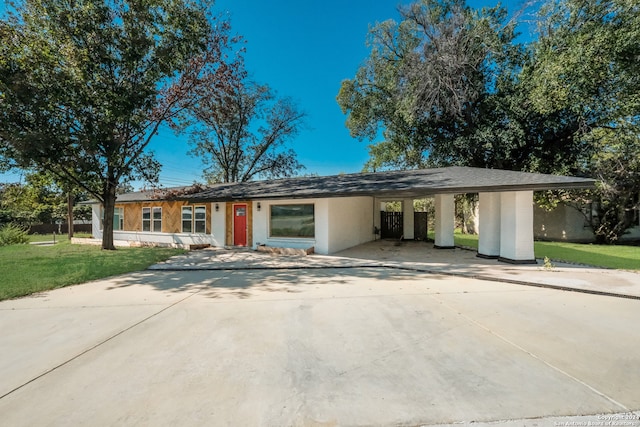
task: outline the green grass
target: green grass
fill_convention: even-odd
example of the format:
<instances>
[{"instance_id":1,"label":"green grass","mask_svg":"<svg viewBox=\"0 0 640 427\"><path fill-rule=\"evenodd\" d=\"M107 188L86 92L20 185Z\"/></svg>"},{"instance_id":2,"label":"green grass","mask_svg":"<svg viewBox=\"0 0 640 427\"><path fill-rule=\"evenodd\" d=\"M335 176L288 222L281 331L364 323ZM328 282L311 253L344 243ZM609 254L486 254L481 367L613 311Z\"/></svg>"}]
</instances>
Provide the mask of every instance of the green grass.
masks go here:
<instances>
[{"instance_id":1,"label":"green grass","mask_svg":"<svg viewBox=\"0 0 640 427\"><path fill-rule=\"evenodd\" d=\"M71 245L65 237L62 242L52 246L28 245L16 245L0 247L0 300L28 295L34 293L134 271L142 270L153 264L184 252L184 250L168 248L120 248L115 251L102 251L99 246L83 245ZM56 236L56 242L60 236ZM41 239L46 241L51 239Z\"/></svg>"},{"instance_id":2,"label":"green grass","mask_svg":"<svg viewBox=\"0 0 640 427\"><path fill-rule=\"evenodd\" d=\"M560 262L561 261L615 269L640 270L640 246L583 244L558 242L542 242L538 241L534 243L534 250L536 258L542 258L547 257L554 261ZM478 245L478 235L464 235L456 232L454 239L456 245L469 247L477 249Z\"/></svg>"}]
</instances>

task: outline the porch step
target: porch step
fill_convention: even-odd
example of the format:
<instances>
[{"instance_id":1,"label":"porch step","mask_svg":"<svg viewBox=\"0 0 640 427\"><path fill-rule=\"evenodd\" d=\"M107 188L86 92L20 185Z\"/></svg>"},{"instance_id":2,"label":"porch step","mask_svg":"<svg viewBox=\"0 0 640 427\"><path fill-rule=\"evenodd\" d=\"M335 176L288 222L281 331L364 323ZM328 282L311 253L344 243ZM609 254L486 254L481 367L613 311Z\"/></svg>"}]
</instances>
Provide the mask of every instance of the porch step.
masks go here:
<instances>
[{"instance_id":1,"label":"porch step","mask_svg":"<svg viewBox=\"0 0 640 427\"><path fill-rule=\"evenodd\" d=\"M197 250L209 248L211 247L211 244L190 244L189 246L189 250Z\"/></svg>"},{"instance_id":2,"label":"porch step","mask_svg":"<svg viewBox=\"0 0 640 427\"><path fill-rule=\"evenodd\" d=\"M274 247L263 245L257 245L257 251L262 252L281 255L295 255L306 256L314 253L314 247L306 248L307 249L301 248L294 248Z\"/></svg>"}]
</instances>

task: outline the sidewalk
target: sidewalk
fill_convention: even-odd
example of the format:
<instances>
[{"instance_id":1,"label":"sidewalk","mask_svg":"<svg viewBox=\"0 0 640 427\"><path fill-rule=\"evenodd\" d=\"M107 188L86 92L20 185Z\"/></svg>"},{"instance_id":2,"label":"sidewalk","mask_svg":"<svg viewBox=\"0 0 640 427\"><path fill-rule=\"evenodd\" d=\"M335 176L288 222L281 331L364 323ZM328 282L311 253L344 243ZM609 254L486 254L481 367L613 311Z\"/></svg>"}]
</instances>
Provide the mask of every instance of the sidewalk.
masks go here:
<instances>
[{"instance_id":1,"label":"sidewalk","mask_svg":"<svg viewBox=\"0 0 640 427\"><path fill-rule=\"evenodd\" d=\"M167 261L150 267L151 270L253 270L276 269L358 268L391 268L465 277L524 285L544 287L603 295L640 299L640 272L606 269L559 263L554 263L552 268L545 268L540 261L537 265L514 265L476 257L474 251L456 248L441 250L433 249L432 243L412 242L374 241L348 249L331 256L318 255L304 256L294 256L267 254L246 249L230 250L215 248L193 251L185 255L174 257Z\"/></svg>"}]
</instances>

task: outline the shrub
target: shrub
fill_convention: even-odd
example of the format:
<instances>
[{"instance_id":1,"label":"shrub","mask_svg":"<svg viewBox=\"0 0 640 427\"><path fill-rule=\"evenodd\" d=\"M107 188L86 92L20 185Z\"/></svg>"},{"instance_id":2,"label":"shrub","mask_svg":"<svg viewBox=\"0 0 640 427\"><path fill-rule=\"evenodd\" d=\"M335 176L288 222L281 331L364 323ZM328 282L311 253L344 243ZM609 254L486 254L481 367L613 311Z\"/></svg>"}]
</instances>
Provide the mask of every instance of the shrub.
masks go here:
<instances>
[{"instance_id":1,"label":"shrub","mask_svg":"<svg viewBox=\"0 0 640 427\"><path fill-rule=\"evenodd\" d=\"M0 226L0 246L6 246L14 244L24 244L29 242L29 238L26 229L12 223L11 223Z\"/></svg>"}]
</instances>

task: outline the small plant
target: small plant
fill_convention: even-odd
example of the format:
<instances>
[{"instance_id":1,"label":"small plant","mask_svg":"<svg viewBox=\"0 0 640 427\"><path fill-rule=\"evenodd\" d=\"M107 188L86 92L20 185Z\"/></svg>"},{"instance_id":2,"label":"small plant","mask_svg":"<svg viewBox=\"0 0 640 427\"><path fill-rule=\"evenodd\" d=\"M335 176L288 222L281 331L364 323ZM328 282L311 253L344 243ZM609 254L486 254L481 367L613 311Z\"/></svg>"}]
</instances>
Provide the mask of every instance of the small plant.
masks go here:
<instances>
[{"instance_id":1,"label":"small plant","mask_svg":"<svg viewBox=\"0 0 640 427\"><path fill-rule=\"evenodd\" d=\"M552 271L555 267L555 266L547 256L545 256L543 262L543 267L545 271Z\"/></svg>"},{"instance_id":2,"label":"small plant","mask_svg":"<svg viewBox=\"0 0 640 427\"><path fill-rule=\"evenodd\" d=\"M9 223L4 225L0 226L0 246L6 246L16 244L25 244L29 242L28 234L26 229L13 223Z\"/></svg>"}]
</instances>

